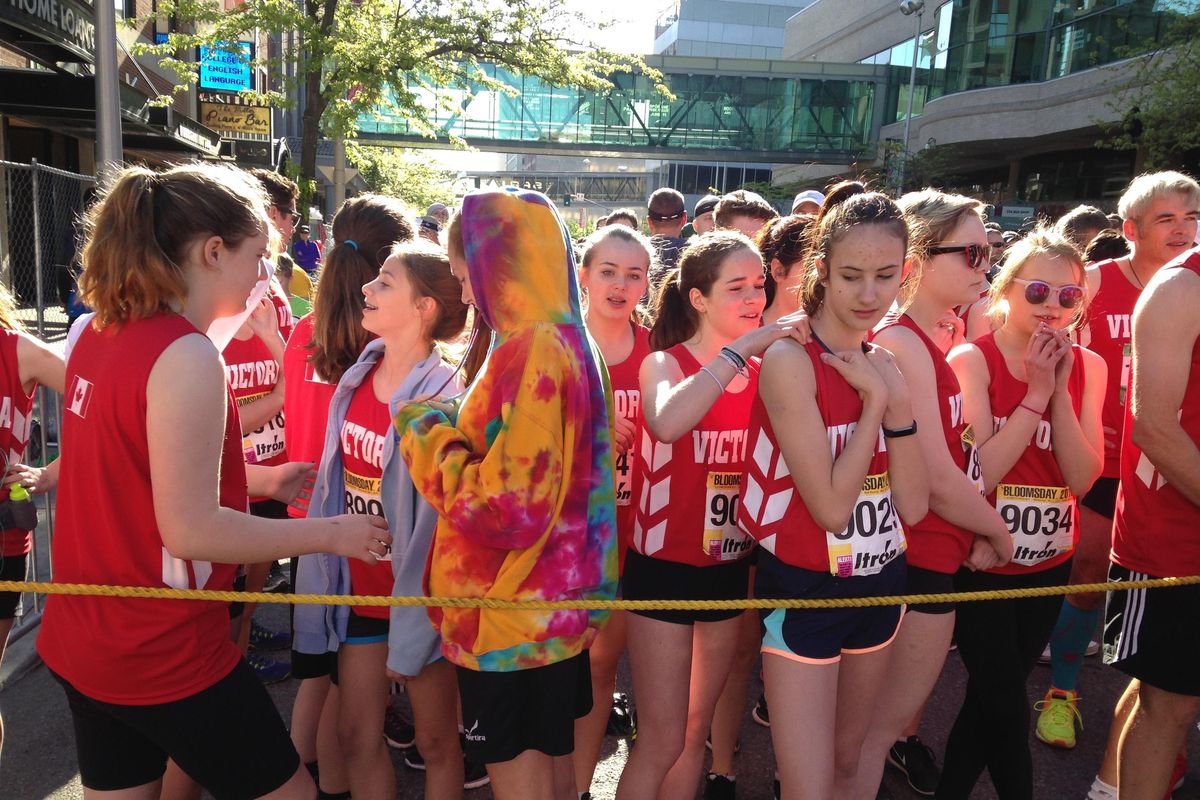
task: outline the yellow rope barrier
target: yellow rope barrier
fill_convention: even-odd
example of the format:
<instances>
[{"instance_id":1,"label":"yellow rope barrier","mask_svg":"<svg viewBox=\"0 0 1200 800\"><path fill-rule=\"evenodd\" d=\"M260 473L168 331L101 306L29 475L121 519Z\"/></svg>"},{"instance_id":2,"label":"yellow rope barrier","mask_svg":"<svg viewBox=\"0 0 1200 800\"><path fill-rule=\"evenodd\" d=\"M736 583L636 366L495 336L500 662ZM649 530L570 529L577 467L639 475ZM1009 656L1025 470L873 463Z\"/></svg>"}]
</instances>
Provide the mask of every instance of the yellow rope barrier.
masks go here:
<instances>
[{"instance_id":1,"label":"yellow rope barrier","mask_svg":"<svg viewBox=\"0 0 1200 800\"><path fill-rule=\"evenodd\" d=\"M569 600L556 601L524 600L517 601L486 598L305 595L258 592L224 591L41 582L0 581L0 591L66 595L264 603L322 605L482 608L497 610L561 610L576 609L599 610L722 610L786 608L791 609L822 609L931 603L980 601L1184 586L1200 583L1200 575L1192 576L1015 589L933 594L913 594L856 598L818 599L656 600Z\"/></svg>"}]
</instances>

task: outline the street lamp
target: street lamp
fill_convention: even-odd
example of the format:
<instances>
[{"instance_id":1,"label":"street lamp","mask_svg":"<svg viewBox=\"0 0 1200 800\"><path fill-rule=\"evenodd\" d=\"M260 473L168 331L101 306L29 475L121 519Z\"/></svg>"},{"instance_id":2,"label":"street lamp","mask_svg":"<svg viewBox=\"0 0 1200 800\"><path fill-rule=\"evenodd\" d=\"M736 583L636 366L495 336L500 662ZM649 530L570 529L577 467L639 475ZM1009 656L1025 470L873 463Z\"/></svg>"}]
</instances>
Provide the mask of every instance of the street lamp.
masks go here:
<instances>
[{"instance_id":1,"label":"street lamp","mask_svg":"<svg viewBox=\"0 0 1200 800\"><path fill-rule=\"evenodd\" d=\"M916 77L922 23L923 11L925 4L924 0L899 0L899 10L905 16L917 15L916 26L913 41L914 50L911 64L907 103L907 110L904 124L903 143L904 149L899 171L900 180L898 190L902 190L907 156L909 151L909 137Z\"/></svg>"}]
</instances>

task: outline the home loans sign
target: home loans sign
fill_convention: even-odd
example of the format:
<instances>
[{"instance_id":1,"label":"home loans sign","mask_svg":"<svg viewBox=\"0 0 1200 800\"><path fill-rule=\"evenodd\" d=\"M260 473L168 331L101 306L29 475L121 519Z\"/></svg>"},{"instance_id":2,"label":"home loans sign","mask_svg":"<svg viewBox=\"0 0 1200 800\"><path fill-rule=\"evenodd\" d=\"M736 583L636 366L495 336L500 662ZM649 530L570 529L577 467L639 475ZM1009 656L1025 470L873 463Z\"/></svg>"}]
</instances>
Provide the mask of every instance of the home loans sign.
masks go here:
<instances>
[{"instance_id":1,"label":"home loans sign","mask_svg":"<svg viewBox=\"0 0 1200 800\"><path fill-rule=\"evenodd\" d=\"M33 34L74 54L83 62L92 63L95 46L95 31L92 9L78 0L0 0L0 20Z\"/></svg>"}]
</instances>

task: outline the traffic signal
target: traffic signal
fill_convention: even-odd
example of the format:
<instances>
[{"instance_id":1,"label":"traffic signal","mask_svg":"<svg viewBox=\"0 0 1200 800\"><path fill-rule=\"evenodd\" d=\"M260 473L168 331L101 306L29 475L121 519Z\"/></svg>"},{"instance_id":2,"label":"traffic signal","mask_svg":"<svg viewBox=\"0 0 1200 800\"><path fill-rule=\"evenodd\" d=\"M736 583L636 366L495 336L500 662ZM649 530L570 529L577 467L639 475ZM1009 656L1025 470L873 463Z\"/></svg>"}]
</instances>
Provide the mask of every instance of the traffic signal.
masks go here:
<instances>
[{"instance_id":1,"label":"traffic signal","mask_svg":"<svg viewBox=\"0 0 1200 800\"><path fill-rule=\"evenodd\" d=\"M571 206L573 199L571 193L567 193L563 195L563 204L565 208Z\"/></svg>"}]
</instances>

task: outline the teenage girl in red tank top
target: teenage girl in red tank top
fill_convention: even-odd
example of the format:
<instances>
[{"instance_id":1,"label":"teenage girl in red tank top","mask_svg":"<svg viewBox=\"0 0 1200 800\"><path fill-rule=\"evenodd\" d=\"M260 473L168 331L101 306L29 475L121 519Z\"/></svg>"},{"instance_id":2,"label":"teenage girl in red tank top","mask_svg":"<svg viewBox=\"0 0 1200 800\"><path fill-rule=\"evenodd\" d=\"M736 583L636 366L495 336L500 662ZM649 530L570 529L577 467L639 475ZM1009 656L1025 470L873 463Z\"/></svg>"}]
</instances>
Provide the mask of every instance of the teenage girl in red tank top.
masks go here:
<instances>
[{"instance_id":1,"label":"teenage girl in red tank top","mask_svg":"<svg viewBox=\"0 0 1200 800\"><path fill-rule=\"evenodd\" d=\"M860 192L823 209L812 230L800 301L811 320L812 340L804 346L785 340L771 346L764 356L760 393L751 416L739 522L761 544L755 596L778 598L832 598L897 594L904 592L906 543L900 520L919 520L927 511L928 488L907 388L887 351L864 344L870 331L897 299L905 278L909 228L895 203L882 194ZM886 681L890 645L901 625L901 606L862 609L774 610L763 613L763 667L782 797L854 797L855 772L863 766L859 753ZM881 764L873 772L877 789Z\"/></svg>"},{"instance_id":2,"label":"teenage girl in red tank top","mask_svg":"<svg viewBox=\"0 0 1200 800\"><path fill-rule=\"evenodd\" d=\"M1103 464L1102 408L1106 374L1105 362L1096 353L1071 344L1067 331L1082 319L1085 305L1083 265L1079 253L1059 232L1037 229L1011 248L991 290L991 307L1004 321L995 331L955 350L949 359L962 386L966 421L974 428L989 502L996 507L1012 535L1013 557L1009 565L976 572L960 569L954 584L961 592L1060 585L1068 579L1079 530L1076 498L1083 496L1099 475ZM1026 681L1050 637L1062 603L1057 597L966 603L956 614L956 639L968 676L965 698L949 737L938 797L968 797L985 766L1001 798L1029 798L1034 796Z\"/></svg>"},{"instance_id":3,"label":"teenage girl in red tank top","mask_svg":"<svg viewBox=\"0 0 1200 800\"><path fill-rule=\"evenodd\" d=\"M588 330L601 352L607 366L614 399L614 425L618 558L622 566L633 529L632 481L636 427L641 398L638 374L642 361L649 353L649 330L641 324L637 303L646 291L653 250L647 238L628 228L620 225L603 227L583 242L578 281L587 296L585 318ZM613 692L618 661L625 648L625 614L615 610L589 649L593 695L592 711L576 720L574 762L577 792L588 792L613 704Z\"/></svg>"},{"instance_id":4,"label":"teenage girl in red tank top","mask_svg":"<svg viewBox=\"0 0 1200 800\"><path fill-rule=\"evenodd\" d=\"M362 327L362 286L377 277L382 259L394 244L412 241L414 234L405 209L398 200L368 193L348 200L336 214L332 223L333 247L328 250L321 273L321 291L316 295L313 312L298 321L284 351L284 411L287 422L287 447L290 460L315 464L321 462L330 405L337 383L374 336ZM301 679L292 712L291 735L304 762L314 771L320 762L319 789L333 795L349 790L334 734L318 737L319 720L337 720L337 691L331 691L330 676L337 653L317 655L292 651L291 658L292 676ZM289 516L302 519L307 515L308 495L305 491L288 509ZM299 560L293 564L293 584L298 581Z\"/></svg>"},{"instance_id":5,"label":"teenage girl in red tank top","mask_svg":"<svg viewBox=\"0 0 1200 800\"><path fill-rule=\"evenodd\" d=\"M280 521L246 515L247 492L290 501L307 471L244 464L237 412L217 352L203 333L216 318L239 313L258 278L268 248L266 202L260 188L241 171L197 163L156 174L141 167L124 170L91 214L79 288L97 316L82 333L70 358L62 436L65 450L54 552L56 577L64 581L186 588L230 589L236 564L329 550L374 563L392 539L379 517L347 516L326 520ZM74 718L81 779L87 792L130 790L130 796L157 797L168 757L216 796L311 797L315 790L269 697L229 639L227 604L160 600L57 596L48 599L38 640L38 650L65 690ZM221 736L193 735L216 729Z\"/></svg>"},{"instance_id":6,"label":"teenage girl in red tank top","mask_svg":"<svg viewBox=\"0 0 1200 800\"><path fill-rule=\"evenodd\" d=\"M642 364L640 378L642 402L633 491L636 513L632 545L626 556L623 588L627 599L730 599L746 597L750 539L736 527L736 509L750 404L756 392L757 364L749 361L773 341L793 333L788 318L759 327L764 304L762 260L749 238L733 232L715 232L701 237L681 254L678 268L659 290L650 344L657 349ZM636 696L654 699L640 707L638 744L625 767L618 790L618 798L691 798L695 795L713 709L727 675L738 630L739 611L637 612L627 615L628 643Z\"/></svg>"},{"instance_id":7,"label":"teenage girl in red tank top","mask_svg":"<svg viewBox=\"0 0 1200 800\"><path fill-rule=\"evenodd\" d=\"M913 253L920 259L920 281L908 309L887 314L872 340L892 352L908 384L930 481L930 514L909 528L908 589L909 593L952 593L952 577L964 563L971 569L985 569L1009 562L1012 546L1007 526L982 494L982 478L972 430L963 417L960 386L937 341L947 341L941 325L957 306L974 301L985 287L989 248L981 214L983 205L970 198L929 190L907 194L898 202L914 231ZM954 629L954 603L910 605L892 656L891 674L904 676L903 689L883 694L878 709L879 721L864 744L863 758L880 766L895 747L891 757L932 759L927 748L916 737L921 709L941 671ZM859 791L876 790L877 782Z\"/></svg>"}]
</instances>

